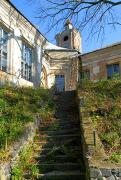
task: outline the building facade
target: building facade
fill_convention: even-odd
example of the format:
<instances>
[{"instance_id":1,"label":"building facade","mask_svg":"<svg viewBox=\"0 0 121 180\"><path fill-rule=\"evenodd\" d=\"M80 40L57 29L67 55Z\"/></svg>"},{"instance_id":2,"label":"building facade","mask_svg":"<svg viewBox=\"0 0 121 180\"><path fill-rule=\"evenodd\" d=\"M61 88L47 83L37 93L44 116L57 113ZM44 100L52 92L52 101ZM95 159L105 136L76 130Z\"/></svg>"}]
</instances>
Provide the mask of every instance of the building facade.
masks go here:
<instances>
[{"instance_id":1,"label":"building facade","mask_svg":"<svg viewBox=\"0 0 121 180\"><path fill-rule=\"evenodd\" d=\"M0 83L3 84L7 82L14 84L18 86L33 86L38 87L42 86L46 88L50 88L55 85L62 90L71 90L76 88L76 84L78 77L78 71L73 67L77 67L78 61L77 55L78 51L75 49L69 49L56 46L51 44L27 18L19 11L16 8L10 1L5 0L1 0L0 3Z\"/></svg>"},{"instance_id":2,"label":"building facade","mask_svg":"<svg viewBox=\"0 0 121 180\"><path fill-rule=\"evenodd\" d=\"M1 83L7 82L11 82L11 83L23 86L25 85L29 86L38 85L40 82L39 78L34 78L36 77L40 77L41 71L41 62L42 48L41 48L45 40L45 39L29 21L9 2L5 0L1 0L0 3L0 69L0 73Z\"/></svg>"},{"instance_id":3,"label":"building facade","mask_svg":"<svg viewBox=\"0 0 121 180\"><path fill-rule=\"evenodd\" d=\"M120 74L121 68L121 56L120 52L121 47L121 43L120 43L88 53L84 54L82 52L82 43L80 33L73 26L71 22L67 20L63 31L55 36L57 44L57 46L51 44L31 22L8 0L1 0L0 3L0 84L9 83L19 86L25 86L38 87L42 86L45 88L51 88L54 86L61 91L65 90L67 91L76 89L76 85L79 79L79 70L80 58L82 61L83 67L82 78L88 78L94 81L97 81L104 78L109 78L113 76L113 74Z\"/></svg>"},{"instance_id":4,"label":"building facade","mask_svg":"<svg viewBox=\"0 0 121 180\"><path fill-rule=\"evenodd\" d=\"M120 76L121 74L121 42L114 44L110 46L96 50L95 51L84 54L82 54L82 55L83 71L82 78L87 78L93 81L98 81L104 79L111 78L116 75L116 76Z\"/></svg>"}]
</instances>

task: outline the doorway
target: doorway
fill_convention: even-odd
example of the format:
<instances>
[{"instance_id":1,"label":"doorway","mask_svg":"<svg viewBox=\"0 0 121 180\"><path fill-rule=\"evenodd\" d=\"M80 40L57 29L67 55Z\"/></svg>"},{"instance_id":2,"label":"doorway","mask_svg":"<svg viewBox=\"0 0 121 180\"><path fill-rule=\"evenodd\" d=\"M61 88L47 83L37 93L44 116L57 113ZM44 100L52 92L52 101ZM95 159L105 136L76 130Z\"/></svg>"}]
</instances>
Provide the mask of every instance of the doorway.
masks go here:
<instances>
[{"instance_id":1,"label":"doorway","mask_svg":"<svg viewBox=\"0 0 121 180\"><path fill-rule=\"evenodd\" d=\"M55 82L56 90L60 92L65 91L65 76L63 75L56 75L55 78Z\"/></svg>"}]
</instances>

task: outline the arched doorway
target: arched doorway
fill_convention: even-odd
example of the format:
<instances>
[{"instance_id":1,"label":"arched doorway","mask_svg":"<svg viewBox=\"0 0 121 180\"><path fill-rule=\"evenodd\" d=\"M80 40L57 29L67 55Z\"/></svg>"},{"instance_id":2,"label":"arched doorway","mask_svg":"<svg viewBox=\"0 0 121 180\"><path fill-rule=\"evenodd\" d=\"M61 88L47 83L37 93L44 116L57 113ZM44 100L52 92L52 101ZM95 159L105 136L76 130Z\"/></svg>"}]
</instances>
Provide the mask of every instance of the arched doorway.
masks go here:
<instances>
[{"instance_id":1,"label":"arched doorway","mask_svg":"<svg viewBox=\"0 0 121 180\"><path fill-rule=\"evenodd\" d=\"M47 80L47 73L46 69L44 65L42 65L41 79L41 87L46 88L48 88L48 86L47 83L48 85Z\"/></svg>"}]
</instances>

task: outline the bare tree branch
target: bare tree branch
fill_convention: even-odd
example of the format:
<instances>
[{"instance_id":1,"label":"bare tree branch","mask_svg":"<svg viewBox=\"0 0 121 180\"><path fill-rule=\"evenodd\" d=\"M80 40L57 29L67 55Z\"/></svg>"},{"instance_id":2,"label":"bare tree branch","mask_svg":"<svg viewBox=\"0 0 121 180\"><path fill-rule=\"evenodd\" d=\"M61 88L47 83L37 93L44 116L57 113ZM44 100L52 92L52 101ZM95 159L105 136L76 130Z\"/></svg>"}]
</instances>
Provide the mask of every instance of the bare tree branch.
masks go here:
<instances>
[{"instance_id":1,"label":"bare tree branch","mask_svg":"<svg viewBox=\"0 0 121 180\"><path fill-rule=\"evenodd\" d=\"M38 9L38 13L37 18L38 18L43 21L43 18L46 23L48 23L49 31L55 26L57 26L61 23L63 23L64 24L67 19L71 19L76 27L81 31L88 27L89 31L89 34L93 34L93 35L97 34L98 38L101 34L105 32L105 27L110 25L112 28L116 28L116 24L117 25L121 24L120 19L120 14L117 13L117 7L121 7L121 1L111 0L45 0L45 4L44 6L41 0L36 0L36 4L37 2L39 7ZM29 2L31 1L32 2L34 0L28 0Z\"/></svg>"}]
</instances>

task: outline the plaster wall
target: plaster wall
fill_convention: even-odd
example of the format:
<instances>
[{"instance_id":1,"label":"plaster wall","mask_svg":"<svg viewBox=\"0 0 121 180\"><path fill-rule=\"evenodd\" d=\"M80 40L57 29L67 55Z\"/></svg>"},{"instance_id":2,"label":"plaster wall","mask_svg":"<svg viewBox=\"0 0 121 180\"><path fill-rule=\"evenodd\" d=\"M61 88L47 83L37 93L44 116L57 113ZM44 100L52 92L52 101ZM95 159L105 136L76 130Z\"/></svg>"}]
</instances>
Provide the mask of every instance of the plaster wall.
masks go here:
<instances>
[{"instance_id":1,"label":"plaster wall","mask_svg":"<svg viewBox=\"0 0 121 180\"><path fill-rule=\"evenodd\" d=\"M20 13L5 0L1 0L0 3L0 27L1 27L7 31L9 35L8 42L8 54L7 61L8 68L7 73L2 73L7 75L5 76L12 78L13 83L16 83L16 78L18 77L20 81L19 84L24 85L29 85L40 86L41 67L42 63L41 61L42 59L42 53L43 43L45 39L30 22L25 19ZM32 82L26 81L25 79L21 78L21 68L22 50L22 42L24 42L33 49L33 54L32 73Z\"/></svg>"},{"instance_id":2,"label":"plaster wall","mask_svg":"<svg viewBox=\"0 0 121 180\"><path fill-rule=\"evenodd\" d=\"M43 49L46 49L47 47L51 49L65 49L53 45L48 42L36 28L36 27L29 22L22 14L7 1L5 0L1 0L0 3L0 26L7 31L9 35L8 44L8 55L7 59L8 63L8 68L7 73L3 72L2 71L2 76L0 77L1 81L1 83L3 83L7 77L7 81L9 81L13 83L21 86L22 85L39 87L41 84L41 80L42 70L43 66L45 70L45 84L44 82L45 88L50 88L54 85L55 81L55 75L57 74L61 74L65 76L66 87L66 90L74 89L77 81L75 81L72 70L73 63L72 63L71 59L57 60L56 59L52 60L45 55ZM23 42L33 49L32 75L32 82L30 82L22 78L21 77L21 71L22 49L22 42ZM67 33L70 37L69 43L71 47L73 46L75 42L73 40L72 36L75 36L74 35L70 29ZM66 30L63 35L65 36ZM72 78L74 82L72 83ZM78 34L77 32L76 35Z\"/></svg>"},{"instance_id":3,"label":"plaster wall","mask_svg":"<svg viewBox=\"0 0 121 180\"><path fill-rule=\"evenodd\" d=\"M108 64L112 64L119 63L120 69L120 75L121 73L121 48L120 44L118 45L114 45L116 46L109 47L102 49L98 50L94 52L89 53L82 55L82 58L83 70L89 70L90 72L90 79L94 81L97 81L102 79L106 79L107 77L107 66Z\"/></svg>"},{"instance_id":4,"label":"plaster wall","mask_svg":"<svg viewBox=\"0 0 121 180\"><path fill-rule=\"evenodd\" d=\"M62 32L58 34L55 36L56 40L58 46L70 49L75 49L79 51L80 52L82 52L82 39L80 35L80 34L76 29L72 28L73 29L66 29ZM68 38L65 42L64 38L66 37Z\"/></svg>"},{"instance_id":5,"label":"plaster wall","mask_svg":"<svg viewBox=\"0 0 121 180\"><path fill-rule=\"evenodd\" d=\"M75 90L76 89L77 79L77 59L70 59L60 60L54 59L56 60L51 60L50 65L50 74L48 84L49 82L49 88L55 84L55 76L58 75L64 75L65 79L65 91Z\"/></svg>"}]
</instances>

